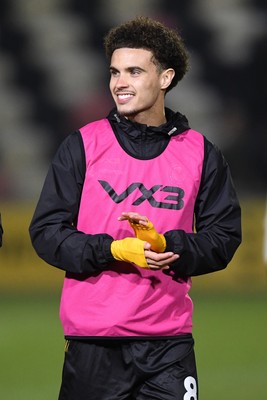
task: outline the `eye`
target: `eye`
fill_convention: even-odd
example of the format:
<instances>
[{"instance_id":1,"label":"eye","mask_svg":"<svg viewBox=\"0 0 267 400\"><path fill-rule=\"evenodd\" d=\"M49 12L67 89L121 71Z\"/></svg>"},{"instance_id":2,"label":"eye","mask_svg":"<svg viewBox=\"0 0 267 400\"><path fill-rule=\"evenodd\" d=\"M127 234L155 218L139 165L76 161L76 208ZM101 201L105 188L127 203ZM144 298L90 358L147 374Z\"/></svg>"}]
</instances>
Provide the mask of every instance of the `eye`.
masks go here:
<instances>
[{"instance_id":1,"label":"eye","mask_svg":"<svg viewBox=\"0 0 267 400\"><path fill-rule=\"evenodd\" d=\"M110 75L114 77L116 77L120 74L119 73L117 70L111 69L110 69Z\"/></svg>"},{"instance_id":2,"label":"eye","mask_svg":"<svg viewBox=\"0 0 267 400\"><path fill-rule=\"evenodd\" d=\"M131 74L134 75L140 75L142 71L138 68L135 68L131 70Z\"/></svg>"}]
</instances>

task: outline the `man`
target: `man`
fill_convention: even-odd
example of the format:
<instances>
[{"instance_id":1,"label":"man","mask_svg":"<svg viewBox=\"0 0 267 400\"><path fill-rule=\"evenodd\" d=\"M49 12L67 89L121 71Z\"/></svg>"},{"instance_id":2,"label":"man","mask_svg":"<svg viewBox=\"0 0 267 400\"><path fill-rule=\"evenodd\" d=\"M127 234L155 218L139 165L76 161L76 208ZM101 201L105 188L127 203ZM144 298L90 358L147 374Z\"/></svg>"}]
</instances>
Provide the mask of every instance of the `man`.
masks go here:
<instances>
[{"instance_id":1,"label":"man","mask_svg":"<svg viewBox=\"0 0 267 400\"><path fill-rule=\"evenodd\" d=\"M66 340L65 362L59 399L99 400L132 399L165 399L194 400L199 397L192 331L192 302L188 293L191 286L191 277L224 269L233 256L241 240L240 209L227 164L219 150L202 135L190 128L184 116L165 108L164 103L165 96L182 78L188 69L188 56L181 38L176 32L151 19L139 17L111 30L105 38L105 49L110 65L110 90L116 106L105 119L90 123L67 137L58 150L50 168L30 227L31 241L39 256L51 264L66 271L61 301L60 314Z\"/></svg>"}]
</instances>

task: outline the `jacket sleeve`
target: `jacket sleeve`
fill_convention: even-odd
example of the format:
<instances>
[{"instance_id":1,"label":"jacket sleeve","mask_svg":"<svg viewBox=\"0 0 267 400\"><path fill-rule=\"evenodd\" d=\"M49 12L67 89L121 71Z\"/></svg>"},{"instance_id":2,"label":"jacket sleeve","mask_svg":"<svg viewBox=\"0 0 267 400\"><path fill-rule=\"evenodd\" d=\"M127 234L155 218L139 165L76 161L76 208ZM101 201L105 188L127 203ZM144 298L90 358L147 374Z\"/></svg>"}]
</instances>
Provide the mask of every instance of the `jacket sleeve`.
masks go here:
<instances>
[{"instance_id":1,"label":"jacket sleeve","mask_svg":"<svg viewBox=\"0 0 267 400\"><path fill-rule=\"evenodd\" d=\"M165 233L167 245L166 251L172 251L180 255L179 260L173 264L169 272L177 277L184 278L213 272L224 269L232 258L241 241L241 211L239 203L232 180L229 167L221 152L205 138L205 152L201 183L195 205L195 228L194 233L187 233L182 230L173 230Z\"/></svg>"},{"instance_id":2,"label":"jacket sleeve","mask_svg":"<svg viewBox=\"0 0 267 400\"><path fill-rule=\"evenodd\" d=\"M76 229L76 225L85 172L85 158L84 149L81 136L79 132L75 132L67 137L60 146L51 164L35 211L29 229L30 235L34 249L41 258L50 264L68 272L75 273L93 273L100 270L107 269L110 262L114 260L110 251L110 245L114 238L104 233L93 235L86 234Z\"/></svg>"}]
</instances>

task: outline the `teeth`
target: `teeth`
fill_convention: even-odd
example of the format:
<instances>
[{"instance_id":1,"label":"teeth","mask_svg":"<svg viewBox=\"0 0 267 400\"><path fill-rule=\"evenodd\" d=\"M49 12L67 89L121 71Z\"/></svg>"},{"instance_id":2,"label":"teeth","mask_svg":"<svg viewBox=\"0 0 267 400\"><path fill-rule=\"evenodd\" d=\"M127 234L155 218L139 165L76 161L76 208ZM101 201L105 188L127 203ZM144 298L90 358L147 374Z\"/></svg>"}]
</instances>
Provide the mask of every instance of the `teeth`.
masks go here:
<instances>
[{"instance_id":1,"label":"teeth","mask_svg":"<svg viewBox=\"0 0 267 400\"><path fill-rule=\"evenodd\" d=\"M125 99L130 97L133 95L127 94L122 94L117 96L121 99Z\"/></svg>"}]
</instances>

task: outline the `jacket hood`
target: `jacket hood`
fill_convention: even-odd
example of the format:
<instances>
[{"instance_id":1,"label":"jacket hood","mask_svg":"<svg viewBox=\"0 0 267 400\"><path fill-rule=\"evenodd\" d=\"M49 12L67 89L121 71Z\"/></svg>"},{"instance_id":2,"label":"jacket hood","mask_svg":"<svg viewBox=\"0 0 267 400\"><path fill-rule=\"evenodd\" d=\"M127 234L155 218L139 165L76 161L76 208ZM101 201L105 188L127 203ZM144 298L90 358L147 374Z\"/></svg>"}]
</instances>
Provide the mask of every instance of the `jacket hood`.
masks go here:
<instances>
[{"instance_id":1,"label":"jacket hood","mask_svg":"<svg viewBox=\"0 0 267 400\"><path fill-rule=\"evenodd\" d=\"M157 127L153 126L149 126L144 124L140 124L136 122L132 122L123 116L119 114L116 108L111 110L107 118L115 123L119 123L121 127L127 134L136 136L135 135L139 136L140 132L148 134L154 133L166 134L169 136L174 136L179 134L189 129L189 124L187 118L179 112L173 112L170 108L165 108L165 113L167 122Z\"/></svg>"},{"instance_id":2,"label":"jacket hood","mask_svg":"<svg viewBox=\"0 0 267 400\"><path fill-rule=\"evenodd\" d=\"M131 121L119 114L116 108L114 108L107 117L112 126L117 139L123 149L130 155L138 159L143 159L145 160L155 158L163 152L167 146L172 136L176 136L189 129L188 121L185 116L179 113L180 112L175 113L171 110L167 108L165 110L167 121L166 123L159 126L160 127L149 126Z\"/></svg>"}]
</instances>

